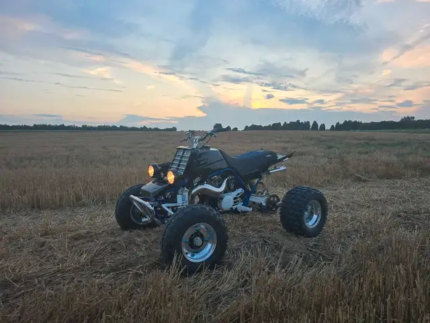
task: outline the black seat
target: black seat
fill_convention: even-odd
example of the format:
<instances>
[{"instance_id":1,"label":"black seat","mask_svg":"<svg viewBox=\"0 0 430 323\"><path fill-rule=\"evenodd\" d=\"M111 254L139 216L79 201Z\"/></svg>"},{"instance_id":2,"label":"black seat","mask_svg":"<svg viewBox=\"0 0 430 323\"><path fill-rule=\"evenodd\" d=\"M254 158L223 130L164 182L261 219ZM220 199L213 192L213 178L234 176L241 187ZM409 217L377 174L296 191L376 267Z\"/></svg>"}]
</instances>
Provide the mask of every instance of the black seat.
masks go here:
<instances>
[{"instance_id":1,"label":"black seat","mask_svg":"<svg viewBox=\"0 0 430 323\"><path fill-rule=\"evenodd\" d=\"M264 172L273 164L277 161L277 155L275 152L267 150L256 150L241 154L234 157L230 156L221 150L221 152L227 163L230 167L234 169L243 177L251 174Z\"/></svg>"}]
</instances>

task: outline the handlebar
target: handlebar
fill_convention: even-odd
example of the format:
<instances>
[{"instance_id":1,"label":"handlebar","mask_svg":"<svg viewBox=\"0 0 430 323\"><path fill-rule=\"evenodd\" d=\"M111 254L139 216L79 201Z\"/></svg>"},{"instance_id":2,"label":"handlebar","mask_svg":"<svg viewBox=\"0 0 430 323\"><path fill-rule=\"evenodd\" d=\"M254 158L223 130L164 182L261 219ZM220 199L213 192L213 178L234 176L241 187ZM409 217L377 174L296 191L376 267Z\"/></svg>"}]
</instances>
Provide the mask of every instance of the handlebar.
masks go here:
<instances>
[{"instance_id":1,"label":"handlebar","mask_svg":"<svg viewBox=\"0 0 430 323\"><path fill-rule=\"evenodd\" d=\"M199 143L205 140L209 137L210 137L205 144L209 141L211 137L217 137L214 131L212 130L207 132L202 136L204 137L196 136L195 135L196 131L192 130L191 130L186 133L187 137L180 142L183 142L189 140L191 143L193 147L193 148L200 148L201 146L199 147Z\"/></svg>"}]
</instances>

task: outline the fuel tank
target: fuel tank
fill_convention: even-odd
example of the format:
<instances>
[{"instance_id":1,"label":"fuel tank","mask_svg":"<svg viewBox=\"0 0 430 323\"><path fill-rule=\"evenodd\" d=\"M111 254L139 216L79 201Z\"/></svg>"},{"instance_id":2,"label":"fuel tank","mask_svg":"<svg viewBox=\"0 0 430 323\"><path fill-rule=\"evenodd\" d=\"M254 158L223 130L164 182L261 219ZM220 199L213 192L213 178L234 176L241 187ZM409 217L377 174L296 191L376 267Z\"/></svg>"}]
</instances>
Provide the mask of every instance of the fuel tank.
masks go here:
<instances>
[{"instance_id":1,"label":"fuel tank","mask_svg":"<svg viewBox=\"0 0 430 323\"><path fill-rule=\"evenodd\" d=\"M218 149L210 148L202 148L200 149L195 149L192 154L193 156L191 165L187 168L187 172L189 172L192 177L205 177L209 175L225 168L229 167L226 161L221 153Z\"/></svg>"}]
</instances>

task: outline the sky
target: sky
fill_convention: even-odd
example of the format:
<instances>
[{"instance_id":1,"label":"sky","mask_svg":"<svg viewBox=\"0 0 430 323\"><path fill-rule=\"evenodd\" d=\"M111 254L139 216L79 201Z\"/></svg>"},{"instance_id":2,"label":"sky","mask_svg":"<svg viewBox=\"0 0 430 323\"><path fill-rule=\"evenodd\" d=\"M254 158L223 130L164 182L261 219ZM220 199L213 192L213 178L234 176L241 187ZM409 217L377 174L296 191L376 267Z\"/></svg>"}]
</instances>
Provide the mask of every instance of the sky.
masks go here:
<instances>
[{"instance_id":1,"label":"sky","mask_svg":"<svg viewBox=\"0 0 430 323\"><path fill-rule=\"evenodd\" d=\"M176 127L180 130L195 129L210 130L216 122L242 129L246 125L301 120L331 125L346 120L374 121L397 120L405 116L414 116L418 119L430 119L430 0L160 0L156 1L140 0L117 1L111 0L2 0L0 4L0 124L32 124L37 123L89 125L104 124L133 126Z\"/></svg>"}]
</instances>

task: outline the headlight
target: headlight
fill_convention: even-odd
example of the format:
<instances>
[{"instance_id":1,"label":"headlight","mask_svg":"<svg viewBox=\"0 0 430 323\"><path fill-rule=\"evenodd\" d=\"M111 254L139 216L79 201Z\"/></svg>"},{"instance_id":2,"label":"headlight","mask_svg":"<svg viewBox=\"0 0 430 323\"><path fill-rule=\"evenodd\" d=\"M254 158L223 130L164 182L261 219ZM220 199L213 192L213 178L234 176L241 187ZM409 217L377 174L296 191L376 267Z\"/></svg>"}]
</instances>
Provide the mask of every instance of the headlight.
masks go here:
<instances>
[{"instance_id":1,"label":"headlight","mask_svg":"<svg viewBox=\"0 0 430 323\"><path fill-rule=\"evenodd\" d=\"M167 175L167 179L169 183L169 184L173 184L175 180L175 175L171 170L169 171L168 171Z\"/></svg>"},{"instance_id":2,"label":"headlight","mask_svg":"<svg viewBox=\"0 0 430 323\"><path fill-rule=\"evenodd\" d=\"M155 170L153 166L151 164L148 169L148 173L151 178L154 176L155 172Z\"/></svg>"},{"instance_id":3,"label":"headlight","mask_svg":"<svg viewBox=\"0 0 430 323\"><path fill-rule=\"evenodd\" d=\"M152 178L153 178L158 176L160 172L160 169L158 165L156 164L151 164L148 168L148 175Z\"/></svg>"}]
</instances>

